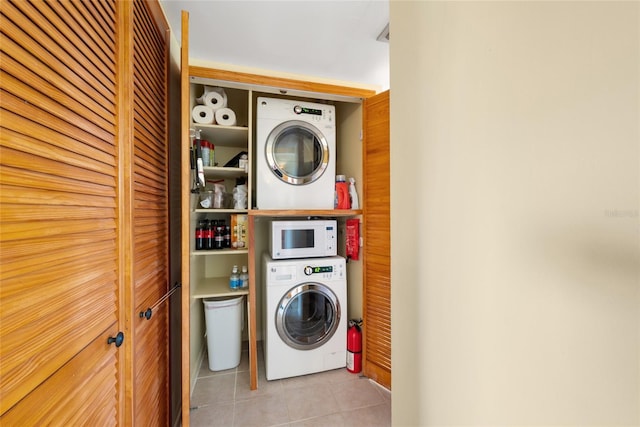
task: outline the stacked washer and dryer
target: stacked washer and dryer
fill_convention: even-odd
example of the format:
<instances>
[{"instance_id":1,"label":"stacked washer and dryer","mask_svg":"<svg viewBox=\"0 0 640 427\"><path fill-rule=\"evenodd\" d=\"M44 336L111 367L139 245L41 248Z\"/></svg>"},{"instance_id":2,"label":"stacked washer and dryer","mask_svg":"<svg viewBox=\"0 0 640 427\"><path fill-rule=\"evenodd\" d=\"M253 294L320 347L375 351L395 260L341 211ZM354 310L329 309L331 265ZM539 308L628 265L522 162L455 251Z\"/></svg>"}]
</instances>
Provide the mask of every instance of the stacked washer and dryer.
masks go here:
<instances>
[{"instance_id":1,"label":"stacked washer and dryer","mask_svg":"<svg viewBox=\"0 0 640 427\"><path fill-rule=\"evenodd\" d=\"M336 220L302 221L274 221L270 229L270 251L263 256L264 303L263 338L266 374L267 381L346 367L347 297L346 265L344 257L336 256ZM261 209L334 209L336 129L334 106L293 100L258 97L256 119L257 207Z\"/></svg>"}]
</instances>

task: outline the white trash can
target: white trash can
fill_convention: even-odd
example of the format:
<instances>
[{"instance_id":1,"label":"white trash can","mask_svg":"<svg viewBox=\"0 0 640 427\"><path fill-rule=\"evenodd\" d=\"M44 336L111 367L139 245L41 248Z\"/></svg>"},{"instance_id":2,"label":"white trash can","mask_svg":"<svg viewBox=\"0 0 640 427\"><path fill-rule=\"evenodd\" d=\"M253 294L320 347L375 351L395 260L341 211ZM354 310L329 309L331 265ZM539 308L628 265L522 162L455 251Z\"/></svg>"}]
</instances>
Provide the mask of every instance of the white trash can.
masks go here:
<instances>
[{"instance_id":1,"label":"white trash can","mask_svg":"<svg viewBox=\"0 0 640 427\"><path fill-rule=\"evenodd\" d=\"M212 372L234 368L239 365L241 357L241 335L243 324L242 308L243 296L228 298L230 297L211 298L203 299L205 314L209 368Z\"/></svg>"}]
</instances>

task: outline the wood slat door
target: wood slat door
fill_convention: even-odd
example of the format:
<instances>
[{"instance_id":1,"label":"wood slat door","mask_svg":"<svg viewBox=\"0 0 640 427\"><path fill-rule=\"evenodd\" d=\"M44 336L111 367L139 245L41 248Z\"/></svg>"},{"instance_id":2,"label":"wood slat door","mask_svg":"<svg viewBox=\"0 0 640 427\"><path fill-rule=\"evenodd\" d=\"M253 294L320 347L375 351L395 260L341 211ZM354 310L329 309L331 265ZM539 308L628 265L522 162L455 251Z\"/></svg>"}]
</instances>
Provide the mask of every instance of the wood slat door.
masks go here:
<instances>
[{"instance_id":1,"label":"wood slat door","mask_svg":"<svg viewBox=\"0 0 640 427\"><path fill-rule=\"evenodd\" d=\"M191 356L190 343L191 338L190 323L191 292L190 287L190 216L186 213L190 211L190 170L186 164L186 160L189 156L190 143L190 115L189 98L190 94L189 65L189 12L182 10L181 17L180 88L181 89L180 132L181 149L182 155L180 204L182 213L181 224L181 261L182 267L181 274L182 284L181 307L181 338L182 377L181 418L182 426L188 427L190 423L190 402L191 380L190 360ZM193 375L198 375L194 371Z\"/></svg>"},{"instance_id":2,"label":"wood slat door","mask_svg":"<svg viewBox=\"0 0 640 427\"><path fill-rule=\"evenodd\" d=\"M169 220L168 195L168 37L167 28L160 27L154 20L152 7L158 7L157 3L133 2L133 60L131 64L133 80L133 155L131 184L133 200L132 212L133 322L132 352L133 368L133 424L142 426L169 425L169 324L168 301L156 305L170 290L168 269L169 263L168 240ZM157 305L149 319L136 315Z\"/></svg>"},{"instance_id":3,"label":"wood slat door","mask_svg":"<svg viewBox=\"0 0 640 427\"><path fill-rule=\"evenodd\" d=\"M94 1L90 2L1 0L0 5L1 20L0 177L0 254L2 279L0 289L0 425L169 425L168 301L168 220L168 27L157 2ZM124 344L118 349L107 341L119 331L124 331ZM155 307L149 320L138 314Z\"/></svg>"},{"instance_id":4,"label":"wood slat door","mask_svg":"<svg viewBox=\"0 0 640 427\"><path fill-rule=\"evenodd\" d=\"M389 90L364 101L364 136L365 144L363 152L364 177L363 181L363 232L364 238L363 257L364 261L363 292L363 374L390 389L391 385L391 325L390 286L391 282L390 263L390 203L389 142L390 138L389 121Z\"/></svg>"},{"instance_id":5,"label":"wood slat door","mask_svg":"<svg viewBox=\"0 0 640 427\"><path fill-rule=\"evenodd\" d=\"M116 1L86 2L34 2L2 0L0 4L1 21L0 172L0 255L2 274L0 289L0 425L72 425L82 423L97 425L115 425L118 417L118 363L121 352L106 340L118 332L120 313L118 302L119 289L118 228L118 169L116 47Z\"/></svg>"}]
</instances>

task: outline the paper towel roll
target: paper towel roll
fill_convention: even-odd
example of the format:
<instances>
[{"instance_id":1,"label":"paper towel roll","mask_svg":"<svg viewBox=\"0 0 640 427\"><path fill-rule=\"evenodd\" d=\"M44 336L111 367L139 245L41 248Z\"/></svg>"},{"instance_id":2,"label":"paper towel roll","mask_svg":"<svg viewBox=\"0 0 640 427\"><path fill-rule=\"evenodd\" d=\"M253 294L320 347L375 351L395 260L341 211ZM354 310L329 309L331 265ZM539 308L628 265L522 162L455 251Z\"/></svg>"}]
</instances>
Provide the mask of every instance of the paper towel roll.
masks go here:
<instances>
[{"instance_id":1,"label":"paper towel roll","mask_svg":"<svg viewBox=\"0 0 640 427\"><path fill-rule=\"evenodd\" d=\"M229 126L234 126L236 123L236 116L234 111L229 108L222 108L215 111L215 120L218 125Z\"/></svg>"},{"instance_id":2,"label":"paper towel roll","mask_svg":"<svg viewBox=\"0 0 640 427\"><path fill-rule=\"evenodd\" d=\"M207 106L203 105L198 105L193 108L192 113L192 118L195 123L202 124L213 124L215 120L215 115L213 109Z\"/></svg>"},{"instance_id":3,"label":"paper towel roll","mask_svg":"<svg viewBox=\"0 0 640 427\"><path fill-rule=\"evenodd\" d=\"M203 88L203 92L201 96L195 100L200 104L207 105L215 109L227 107L228 98L224 88L220 87L212 86L206 86L206 84ZM216 93L221 96L211 95L207 95L211 93Z\"/></svg>"},{"instance_id":4,"label":"paper towel roll","mask_svg":"<svg viewBox=\"0 0 640 427\"><path fill-rule=\"evenodd\" d=\"M227 101L226 94L222 94L216 91L212 91L208 92L205 92L201 97L197 99L197 102L213 109L214 111L218 109L223 108L227 106Z\"/></svg>"}]
</instances>

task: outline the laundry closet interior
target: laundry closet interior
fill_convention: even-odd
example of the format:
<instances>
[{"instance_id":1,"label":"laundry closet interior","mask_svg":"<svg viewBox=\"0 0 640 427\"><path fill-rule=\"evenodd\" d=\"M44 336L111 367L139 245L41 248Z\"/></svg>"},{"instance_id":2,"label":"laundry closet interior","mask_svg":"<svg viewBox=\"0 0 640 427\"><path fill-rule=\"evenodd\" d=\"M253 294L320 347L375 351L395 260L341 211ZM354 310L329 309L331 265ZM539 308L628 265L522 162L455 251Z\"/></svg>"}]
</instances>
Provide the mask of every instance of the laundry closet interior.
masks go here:
<instances>
[{"instance_id":1,"label":"laundry closet interior","mask_svg":"<svg viewBox=\"0 0 640 427\"><path fill-rule=\"evenodd\" d=\"M319 209L261 209L256 205L260 186L256 163L264 152L264 148L259 149L256 139L257 109L258 98L295 101L300 104L311 103L335 107L335 172L330 176L332 189L336 173L355 178L356 186L362 181L362 143L363 99L374 93L366 90L277 79L213 69L190 66L187 80L183 75L183 84L187 85L189 91L183 92L183 119L189 114L188 129L183 129L183 205L190 214L183 216L183 287L189 290L188 311L183 301L183 359L188 348L189 372L197 372L206 350L203 298L246 295L246 304L243 337L249 344L251 379L251 389L258 388L257 375L256 344L263 339L264 299L263 254L269 252L270 224L274 220L336 219L338 233L337 255L345 257L345 244L344 233L346 220L352 218L361 219L362 210L325 208ZM236 183L245 181L249 199L245 209L229 204L215 208L202 208L197 187L197 163L192 170L191 157L195 135L212 143L216 166L203 167L205 181L223 183L228 194L232 193ZM246 246L207 250L196 249L196 230L201 219L222 220L229 225L235 215L246 221ZM235 113L236 119L234 125L204 124L195 123L192 117L193 110L199 103L198 99L211 88L224 91L227 106ZM346 319L362 317L362 264L359 260L346 263L348 302L341 315ZM229 290L229 275L234 265L248 267L249 285L247 289ZM247 153L247 167L223 166L243 151ZM194 374L183 378L183 393L192 389L195 379ZM188 331L184 330L185 324L189 325Z\"/></svg>"}]
</instances>

